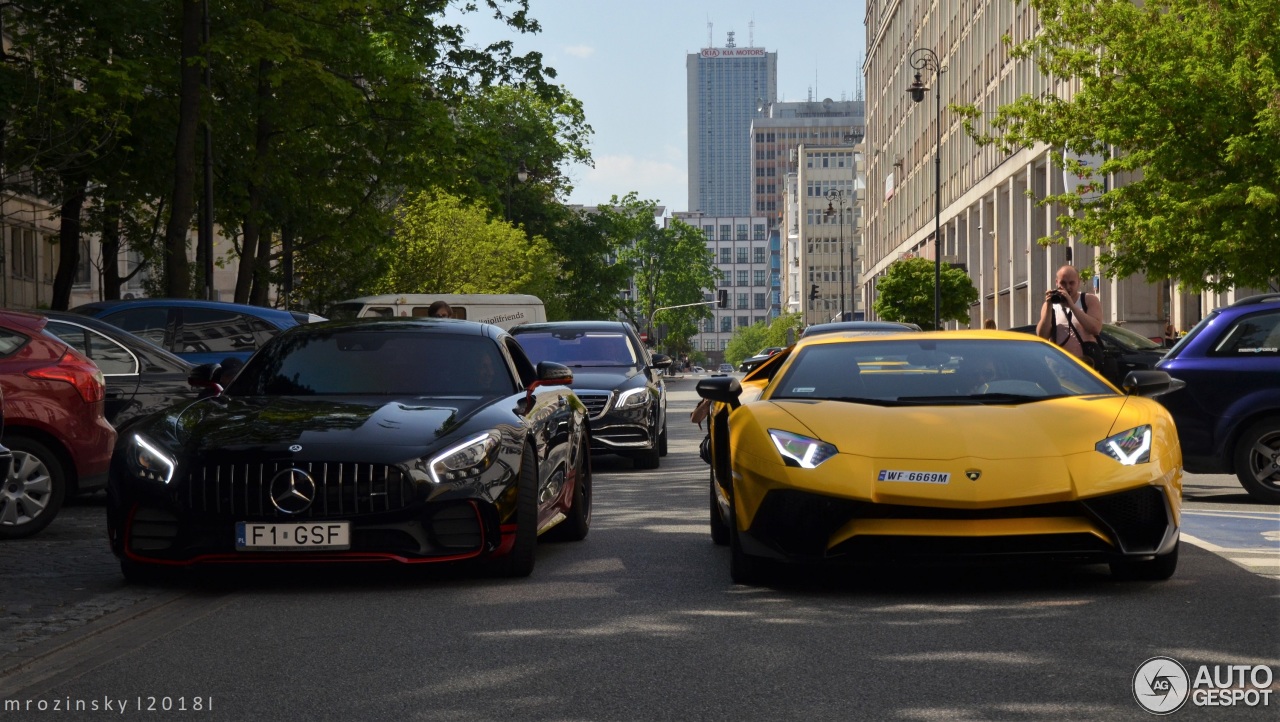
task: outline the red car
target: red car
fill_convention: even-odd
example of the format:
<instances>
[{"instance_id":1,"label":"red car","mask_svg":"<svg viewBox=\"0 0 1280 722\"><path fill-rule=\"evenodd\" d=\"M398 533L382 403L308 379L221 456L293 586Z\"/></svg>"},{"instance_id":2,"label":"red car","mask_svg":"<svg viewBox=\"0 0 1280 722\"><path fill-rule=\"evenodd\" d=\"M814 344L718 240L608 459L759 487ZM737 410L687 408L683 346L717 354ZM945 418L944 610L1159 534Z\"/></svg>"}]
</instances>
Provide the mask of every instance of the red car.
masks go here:
<instances>
[{"instance_id":1,"label":"red car","mask_svg":"<svg viewBox=\"0 0 1280 722\"><path fill-rule=\"evenodd\" d=\"M49 524L67 496L104 489L116 433L104 417L105 388L102 373L93 362L44 329L47 321L43 316L0 309L0 386L4 400L4 443L12 452L12 466L0 489L0 538L17 538L36 533Z\"/></svg>"}]
</instances>

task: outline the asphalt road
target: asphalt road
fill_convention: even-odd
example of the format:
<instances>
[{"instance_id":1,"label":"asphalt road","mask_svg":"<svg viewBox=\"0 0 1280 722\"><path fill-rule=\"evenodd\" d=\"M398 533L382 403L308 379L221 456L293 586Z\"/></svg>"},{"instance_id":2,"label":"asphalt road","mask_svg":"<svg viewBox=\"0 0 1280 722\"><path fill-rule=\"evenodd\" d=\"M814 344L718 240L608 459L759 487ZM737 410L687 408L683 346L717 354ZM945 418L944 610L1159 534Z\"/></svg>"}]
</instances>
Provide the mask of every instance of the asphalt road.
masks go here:
<instances>
[{"instance_id":1,"label":"asphalt road","mask_svg":"<svg viewBox=\"0 0 1280 722\"><path fill-rule=\"evenodd\" d=\"M707 469L696 454L700 432L686 421L694 403L690 379L671 381L671 452L657 472L634 471L626 461L604 458L596 464L596 506L591 535L583 542L540 545L535 573L528 580L490 580L463 570L276 573L147 587L126 587L106 547L100 499L68 507L42 535L0 546L0 705L27 704L26 715L6 709L3 716L24 719L60 701L100 708L71 718L119 717L166 713L211 719L308 718L403 718L442 720L883 719L1150 719L1132 696L1134 672L1151 656L1172 656L1194 674L1199 665L1267 665L1280 677L1280 581L1267 564L1241 562L1244 557L1275 561L1280 510L1252 503L1223 477L1187 477L1187 535L1178 573L1165 583L1114 583L1105 568L954 570L790 578L769 589L736 586L728 578L728 549L711 544L706 526ZM1267 707L1183 708L1174 717L1194 719L1274 719L1278 698Z\"/></svg>"}]
</instances>

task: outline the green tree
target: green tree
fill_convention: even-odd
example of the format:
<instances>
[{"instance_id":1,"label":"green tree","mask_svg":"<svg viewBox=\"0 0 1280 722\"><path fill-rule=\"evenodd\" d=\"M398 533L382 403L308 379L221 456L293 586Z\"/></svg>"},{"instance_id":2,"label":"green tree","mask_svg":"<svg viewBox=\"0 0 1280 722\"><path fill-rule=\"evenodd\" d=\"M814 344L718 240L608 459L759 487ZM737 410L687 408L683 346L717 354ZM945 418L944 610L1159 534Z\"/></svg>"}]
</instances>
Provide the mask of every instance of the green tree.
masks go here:
<instances>
[{"instance_id":1,"label":"green tree","mask_svg":"<svg viewBox=\"0 0 1280 722\"><path fill-rule=\"evenodd\" d=\"M381 250L386 272L374 285L374 291L380 293L526 293L539 276L548 272L554 264L553 251L543 238L526 238L523 231L505 222L492 219L481 202L466 203L454 196L422 192L404 201L397 213L398 225L393 243Z\"/></svg>"},{"instance_id":2,"label":"green tree","mask_svg":"<svg viewBox=\"0 0 1280 722\"><path fill-rule=\"evenodd\" d=\"M787 347L793 344L798 337L803 326L803 314L793 313L780 316L767 323L761 322L737 330L726 346L724 359L735 367L747 358L757 355L761 350L771 347Z\"/></svg>"},{"instance_id":3,"label":"green tree","mask_svg":"<svg viewBox=\"0 0 1280 722\"><path fill-rule=\"evenodd\" d=\"M981 114L975 107L958 108L970 117L969 132L978 140L1010 150L1040 143L1106 158L1096 175L1116 173L1129 180L1092 201L1070 193L1046 199L1069 207L1074 214L1061 216L1061 230L1041 242L1058 242L1070 236L1098 247L1105 274L1122 277L1141 272L1157 278L1170 277L1189 289L1223 290L1233 286L1264 287L1280 278L1280 84L1280 50L1275 29L1280 26L1280 5L1272 0L1247 0L1225 3L1194 0L1136 3L1126 0L1027 0L1036 11L1041 31L1013 48L1015 55L1035 58L1041 72L1062 83L1078 83L1071 99L1025 96L999 109L986 129L972 125Z\"/></svg>"},{"instance_id":4,"label":"green tree","mask_svg":"<svg viewBox=\"0 0 1280 722\"><path fill-rule=\"evenodd\" d=\"M688 340L696 331L696 320L711 317L710 305L693 305L681 308L667 308L702 303L706 290L714 288L719 280L719 271L714 265L706 249L705 238L700 230L677 220L664 229L655 224L657 201L639 199L634 191L620 199L615 195L608 206L599 209L600 220L619 247L619 262L631 270L635 283L635 298L621 310L637 328L648 334L663 323L667 325L668 347L684 349L688 347Z\"/></svg>"},{"instance_id":5,"label":"green tree","mask_svg":"<svg viewBox=\"0 0 1280 722\"><path fill-rule=\"evenodd\" d=\"M874 309L877 315L884 320L915 323L926 329L933 329L935 264L931 259L917 257L896 261L887 268L885 276L877 282ZM978 292L967 273L961 269L943 263L940 276L940 317L942 322L954 320L967 323L969 319L969 307L978 300Z\"/></svg>"}]
</instances>

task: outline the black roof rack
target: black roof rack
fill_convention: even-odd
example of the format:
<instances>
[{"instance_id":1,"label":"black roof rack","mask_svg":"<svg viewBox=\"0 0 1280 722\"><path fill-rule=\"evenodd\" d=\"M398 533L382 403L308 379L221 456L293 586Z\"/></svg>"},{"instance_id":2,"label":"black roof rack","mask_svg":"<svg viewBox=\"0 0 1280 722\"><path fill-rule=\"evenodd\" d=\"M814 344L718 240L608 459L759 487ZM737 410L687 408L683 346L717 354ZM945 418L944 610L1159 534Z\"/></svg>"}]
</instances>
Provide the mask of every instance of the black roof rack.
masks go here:
<instances>
[{"instance_id":1,"label":"black roof rack","mask_svg":"<svg viewBox=\"0 0 1280 722\"><path fill-rule=\"evenodd\" d=\"M1250 296L1237 300L1228 307L1235 307L1275 301L1280 301L1280 292L1268 293Z\"/></svg>"}]
</instances>

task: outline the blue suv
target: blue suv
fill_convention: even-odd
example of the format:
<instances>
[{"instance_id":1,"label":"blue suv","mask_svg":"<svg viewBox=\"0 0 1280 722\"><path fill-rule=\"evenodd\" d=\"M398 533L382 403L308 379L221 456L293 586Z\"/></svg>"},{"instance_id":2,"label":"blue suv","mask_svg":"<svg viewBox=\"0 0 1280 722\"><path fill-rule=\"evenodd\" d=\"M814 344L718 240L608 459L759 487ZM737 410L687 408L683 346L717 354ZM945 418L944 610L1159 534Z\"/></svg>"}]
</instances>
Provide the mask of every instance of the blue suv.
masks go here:
<instances>
[{"instance_id":1,"label":"blue suv","mask_svg":"<svg viewBox=\"0 0 1280 722\"><path fill-rule=\"evenodd\" d=\"M1187 383L1184 388L1159 397L1175 419L1187 471L1195 473L1235 473L1248 494L1268 503L1280 503L1280 292L1247 297L1210 313L1171 349L1156 367Z\"/></svg>"},{"instance_id":2,"label":"blue suv","mask_svg":"<svg viewBox=\"0 0 1280 722\"><path fill-rule=\"evenodd\" d=\"M147 298L141 299L101 301L82 305L70 310L76 313L98 318L153 343L195 365L207 363L221 363L230 358L244 362L263 344L277 333L291 327L324 319L313 314L256 306L196 299Z\"/></svg>"}]
</instances>

